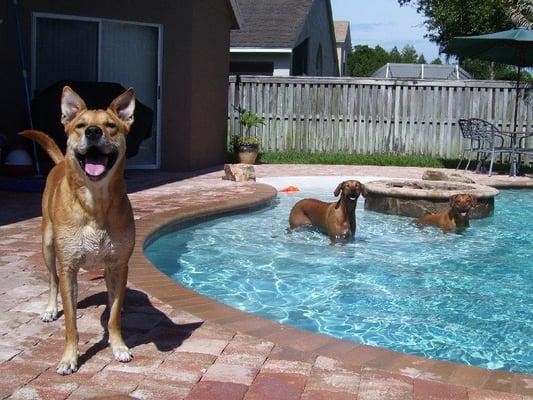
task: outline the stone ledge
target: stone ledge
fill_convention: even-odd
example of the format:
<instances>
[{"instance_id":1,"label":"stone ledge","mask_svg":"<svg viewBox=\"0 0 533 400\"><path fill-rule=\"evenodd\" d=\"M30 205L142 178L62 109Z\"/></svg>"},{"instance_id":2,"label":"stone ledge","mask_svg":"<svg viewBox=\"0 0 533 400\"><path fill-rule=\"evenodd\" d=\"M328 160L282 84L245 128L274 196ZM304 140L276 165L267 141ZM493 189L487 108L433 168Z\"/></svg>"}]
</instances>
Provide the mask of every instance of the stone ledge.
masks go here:
<instances>
[{"instance_id":1,"label":"stone ledge","mask_svg":"<svg viewBox=\"0 0 533 400\"><path fill-rule=\"evenodd\" d=\"M499 194L498 190L492 187L475 184L468 184L457 182L417 180L379 180L365 184L368 194L365 200L365 209L382 213L406 216L417 218L427 214L439 212L449 206L449 199L451 195L466 193L474 195L478 201L477 205L472 211L470 217L474 219L487 217L492 214L494 207L494 197Z\"/></svg>"}]
</instances>

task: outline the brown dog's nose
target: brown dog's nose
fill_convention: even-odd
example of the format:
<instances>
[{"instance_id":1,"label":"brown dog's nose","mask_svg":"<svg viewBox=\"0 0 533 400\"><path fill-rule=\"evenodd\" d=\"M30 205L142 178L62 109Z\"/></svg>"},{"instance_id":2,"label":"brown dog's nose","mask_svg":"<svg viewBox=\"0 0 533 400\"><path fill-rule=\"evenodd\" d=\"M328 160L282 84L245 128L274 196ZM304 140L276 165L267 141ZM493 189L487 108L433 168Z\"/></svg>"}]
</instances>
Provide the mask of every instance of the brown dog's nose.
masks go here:
<instances>
[{"instance_id":1,"label":"brown dog's nose","mask_svg":"<svg viewBox=\"0 0 533 400\"><path fill-rule=\"evenodd\" d=\"M103 134L103 131L97 126L89 126L85 131L85 135L88 141L91 142L97 142Z\"/></svg>"}]
</instances>

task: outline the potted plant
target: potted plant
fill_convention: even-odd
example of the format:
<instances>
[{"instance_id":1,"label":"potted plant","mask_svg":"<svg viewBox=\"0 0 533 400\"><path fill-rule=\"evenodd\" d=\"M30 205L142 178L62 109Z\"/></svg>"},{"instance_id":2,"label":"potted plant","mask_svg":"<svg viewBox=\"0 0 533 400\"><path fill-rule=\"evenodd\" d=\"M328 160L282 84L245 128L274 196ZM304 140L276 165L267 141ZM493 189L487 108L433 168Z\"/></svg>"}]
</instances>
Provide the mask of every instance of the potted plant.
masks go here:
<instances>
[{"instance_id":1,"label":"potted plant","mask_svg":"<svg viewBox=\"0 0 533 400\"><path fill-rule=\"evenodd\" d=\"M265 118L249 110L238 108L240 124L245 128L245 135L235 135L232 139L232 143L235 157L238 162L248 164L254 164L257 157L260 142L260 138L256 136L249 136L250 129L264 124Z\"/></svg>"}]
</instances>

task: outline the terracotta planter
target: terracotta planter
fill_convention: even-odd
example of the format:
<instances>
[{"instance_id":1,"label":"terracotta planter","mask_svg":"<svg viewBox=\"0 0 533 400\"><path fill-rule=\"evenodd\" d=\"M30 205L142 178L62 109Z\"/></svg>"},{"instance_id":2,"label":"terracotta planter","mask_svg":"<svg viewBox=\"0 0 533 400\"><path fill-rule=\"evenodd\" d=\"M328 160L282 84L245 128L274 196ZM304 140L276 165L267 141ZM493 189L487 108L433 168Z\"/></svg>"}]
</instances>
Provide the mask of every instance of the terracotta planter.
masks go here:
<instances>
[{"instance_id":1,"label":"terracotta planter","mask_svg":"<svg viewBox=\"0 0 533 400\"><path fill-rule=\"evenodd\" d=\"M253 165L255 163L258 153L258 145L238 145L234 147L234 151L235 157L237 162L247 164Z\"/></svg>"}]
</instances>

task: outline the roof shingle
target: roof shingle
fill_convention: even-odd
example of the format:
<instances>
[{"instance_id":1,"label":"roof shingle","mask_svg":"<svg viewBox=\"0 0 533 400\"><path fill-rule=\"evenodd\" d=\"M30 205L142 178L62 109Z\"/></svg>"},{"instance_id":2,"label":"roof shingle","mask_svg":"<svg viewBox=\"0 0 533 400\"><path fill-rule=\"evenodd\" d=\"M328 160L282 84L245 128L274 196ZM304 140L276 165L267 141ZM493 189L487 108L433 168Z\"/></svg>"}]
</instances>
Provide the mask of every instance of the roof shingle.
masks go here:
<instances>
[{"instance_id":1,"label":"roof shingle","mask_svg":"<svg viewBox=\"0 0 533 400\"><path fill-rule=\"evenodd\" d=\"M240 30L235 30L231 32L231 47L288 48L292 49L295 45L303 25L312 6L313 0L238 0L243 22Z\"/></svg>"}]
</instances>

